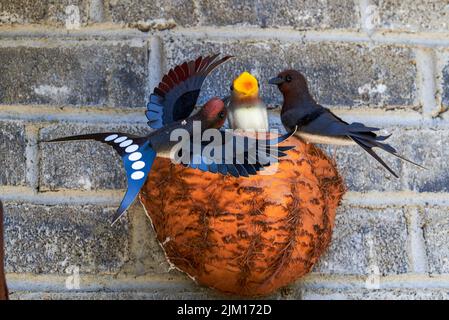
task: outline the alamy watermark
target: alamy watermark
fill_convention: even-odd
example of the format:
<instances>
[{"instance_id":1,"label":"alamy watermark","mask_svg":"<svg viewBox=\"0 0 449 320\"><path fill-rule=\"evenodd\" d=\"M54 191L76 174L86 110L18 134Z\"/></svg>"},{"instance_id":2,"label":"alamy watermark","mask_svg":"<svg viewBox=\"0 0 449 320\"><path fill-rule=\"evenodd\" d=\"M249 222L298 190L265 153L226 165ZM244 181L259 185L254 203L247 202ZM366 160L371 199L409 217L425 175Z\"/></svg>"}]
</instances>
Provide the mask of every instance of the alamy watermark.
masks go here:
<instances>
[{"instance_id":1,"label":"alamy watermark","mask_svg":"<svg viewBox=\"0 0 449 320\"><path fill-rule=\"evenodd\" d=\"M65 271L65 272L70 275L66 278L65 285L66 289L69 290L79 290L80 288L80 267L78 266L72 265L74 266L69 266Z\"/></svg>"},{"instance_id":2,"label":"alamy watermark","mask_svg":"<svg viewBox=\"0 0 449 320\"><path fill-rule=\"evenodd\" d=\"M276 130L264 131L248 130L242 131L229 129L225 130L211 129L202 130L200 121L194 121L190 130L183 128L177 128L170 133L170 140L172 144L170 153L170 157L174 163L191 164L199 165L203 164L207 165L216 164L259 164L263 166L269 166L278 162L278 153L277 140L280 133Z\"/></svg>"},{"instance_id":3,"label":"alamy watermark","mask_svg":"<svg viewBox=\"0 0 449 320\"><path fill-rule=\"evenodd\" d=\"M380 286L381 276L380 269L377 263L377 258L375 250L375 246L373 238L371 234L372 233L368 233L367 238L367 242L369 246L369 260L370 262L367 268L367 273L368 275L365 281L365 288L369 290L379 290Z\"/></svg>"}]
</instances>

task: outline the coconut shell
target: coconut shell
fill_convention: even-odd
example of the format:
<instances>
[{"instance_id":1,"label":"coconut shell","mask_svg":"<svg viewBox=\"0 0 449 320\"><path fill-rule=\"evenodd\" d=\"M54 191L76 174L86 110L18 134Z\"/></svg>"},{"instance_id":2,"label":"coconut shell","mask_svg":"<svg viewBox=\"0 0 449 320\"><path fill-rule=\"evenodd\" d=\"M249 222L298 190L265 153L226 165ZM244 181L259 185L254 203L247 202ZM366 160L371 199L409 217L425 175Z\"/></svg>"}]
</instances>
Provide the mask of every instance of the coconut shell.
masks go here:
<instances>
[{"instance_id":1,"label":"coconut shell","mask_svg":"<svg viewBox=\"0 0 449 320\"><path fill-rule=\"evenodd\" d=\"M199 283L225 293L247 296L265 295L294 281L309 272L328 246L331 238L336 210L345 191L343 183L333 163L320 149L293 136L284 145L296 145L295 149L288 152L288 156L281 159L277 171L273 174L238 178L207 173L173 164L167 159L157 159L140 195L140 199L145 208L167 257L172 264L192 277Z\"/></svg>"}]
</instances>

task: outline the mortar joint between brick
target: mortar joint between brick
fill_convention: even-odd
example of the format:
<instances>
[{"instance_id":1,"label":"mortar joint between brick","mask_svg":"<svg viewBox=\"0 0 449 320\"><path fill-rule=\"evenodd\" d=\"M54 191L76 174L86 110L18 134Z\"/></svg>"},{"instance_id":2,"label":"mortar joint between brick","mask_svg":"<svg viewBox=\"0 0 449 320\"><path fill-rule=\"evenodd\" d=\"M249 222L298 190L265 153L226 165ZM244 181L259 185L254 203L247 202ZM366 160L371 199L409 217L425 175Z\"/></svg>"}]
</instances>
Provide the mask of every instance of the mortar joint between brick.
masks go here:
<instances>
[{"instance_id":1,"label":"mortar joint between brick","mask_svg":"<svg viewBox=\"0 0 449 320\"><path fill-rule=\"evenodd\" d=\"M370 39L376 30L376 28L375 21L372 20L376 18L377 10L377 8L373 3L371 0L359 0L358 3L359 8L360 12L360 25L362 29L367 35Z\"/></svg>"},{"instance_id":2,"label":"mortar joint between brick","mask_svg":"<svg viewBox=\"0 0 449 320\"><path fill-rule=\"evenodd\" d=\"M13 121L25 121L47 123L58 121L65 121L77 123L103 124L107 123L128 124L132 123L133 125L140 124L146 124L146 120L144 114L145 108L129 108L123 109L109 108L109 109L90 107L66 107L62 108L57 106L47 105L42 105L38 106L32 105L0 105L0 120Z\"/></svg>"},{"instance_id":3,"label":"mortar joint between brick","mask_svg":"<svg viewBox=\"0 0 449 320\"><path fill-rule=\"evenodd\" d=\"M143 276L127 275L116 275L118 276L106 275L84 275L82 280L84 289L80 292L111 291L155 291L163 289L178 290L189 288L192 282L181 276L169 276L173 280L167 281L167 275L148 274ZM396 289L426 289L449 288L449 280L447 275L438 275L431 277L427 275L409 273L398 275L389 275L381 277L381 290ZM310 274L304 278L291 285L293 289L309 288L310 289L333 289L350 290L365 289L365 277L349 275L335 275L329 276L318 274ZM9 273L7 275L11 288L15 291L20 291L24 290L38 292L44 291L49 292L65 291L64 283L67 277L63 275L33 275Z\"/></svg>"},{"instance_id":4,"label":"mortar joint between brick","mask_svg":"<svg viewBox=\"0 0 449 320\"><path fill-rule=\"evenodd\" d=\"M389 44L431 47L440 46L449 46L448 33L424 32L409 33L400 31L387 31L374 28L372 33L363 32L350 30L296 30L289 28L266 28L238 26L229 27L203 26L197 27L179 27L166 31L154 31L153 35L183 35L198 38L229 40L240 40L244 39L259 40L270 40L277 39L285 41L299 41L303 39L311 41L370 42L378 44ZM131 39L148 39L148 33L143 33L135 29L117 25L103 24L95 24L90 26L69 32L61 28L50 28L39 25L18 26L13 29L0 27L0 38L10 44L25 39L28 43L31 39L35 39L37 44L42 45L63 40L67 40L80 38L98 41L98 37L102 37L101 41L127 41ZM36 41L43 37L46 41Z\"/></svg>"},{"instance_id":5,"label":"mortar joint between brick","mask_svg":"<svg viewBox=\"0 0 449 320\"><path fill-rule=\"evenodd\" d=\"M289 28L260 28L240 26L238 28L201 26L189 28L179 27L164 33L175 36L182 36L194 39L205 39L219 41L271 41L275 39L280 41L289 42L298 42L302 41L315 42L338 42L361 43L369 43L377 45L389 44L394 45L419 46L426 47L449 46L449 39L446 34L436 33L422 33L390 32L387 33L382 30L375 30L369 37L366 32L343 30L296 30Z\"/></svg>"},{"instance_id":6,"label":"mortar joint between brick","mask_svg":"<svg viewBox=\"0 0 449 320\"><path fill-rule=\"evenodd\" d=\"M140 124L145 125L147 121L144 114L145 110L145 105L140 108L106 108L66 106L62 108L57 106L47 105L0 105L0 120L11 121L24 121L50 123L60 121L65 121L73 123L106 124L114 123L119 124ZM445 128L449 127L449 118L442 117L434 118L424 118L421 112L401 110L389 111L365 108L349 109L342 106L333 107L333 111L338 115L356 121L366 122L367 120L371 124L378 124L384 126L421 127L426 127ZM160 82L161 75L154 75L148 81L148 89L149 91ZM163 72L157 70L162 62L159 63L151 62L151 72L158 74ZM278 114L279 109L270 111L270 114ZM159 59L150 58L149 60L159 61Z\"/></svg>"},{"instance_id":7,"label":"mortar joint between brick","mask_svg":"<svg viewBox=\"0 0 449 320\"><path fill-rule=\"evenodd\" d=\"M90 0L89 3L89 22L99 23L104 22L104 12L105 14L104 1L102 0Z\"/></svg>"},{"instance_id":8,"label":"mortar joint between brick","mask_svg":"<svg viewBox=\"0 0 449 320\"><path fill-rule=\"evenodd\" d=\"M436 117L441 113L441 109L436 98L437 89L436 88L436 59L434 51L428 48L417 48L416 51L417 73L418 78L417 81L419 88L418 88L420 103L422 106L424 118L432 118Z\"/></svg>"},{"instance_id":9,"label":"mortar joint between brick","mask_svg":"<svg viewBox=\"0 0 449 320\"><path fill-rule=\"evenodd\" d=\"M449 198L447 193L429 193L406 190L407 191L402 191L382 192L378 191L358 192L351 191L346 193L343 199L344 203L352 206L369 207L375 207L377 208L389 206L394 206L398 207L403 206L411 207L416 206L418 207L423 206L434 206L449 207Z\"/></svg>"},{"instance_id":10,"label":"mortar joint between brick","mask_svg":"<svg viewBox=\"0 0 449 320\"><path fill-rule=\"evenodd\" d=\"M147 92L152 92L152 89L158 85L163 75L163 63L164 59L163 56L162 41L160 37L156 35L151 37L149 46L148 67L148 83Z\"/></svg>"},{"instance_id":11,"label":"mortar joint between brick","mask_svg":"<svg viewBox=\"0 0 449 320\"><path fill-rule=\"evenodd\" d=\"M32 124L28 123L25 127L26 145L25 149L26 163L26 181L30 188L36 193L38 192L39 184L39 145L38 147L40 125Z\"/></svg>"},{"instance_id":12,"label":"mortar joint between brick","mask_svg":"<svg viewBox=\"0 0 449 320\"><path fill-rule=\"evenodd\" d=\"M204 23L204 17L201 11L201 6L199 1L197 0L193 0L194 14L195 15L198 17L198 23L199 25L203 25Z\"/></svg>"},{"instance_id":13,"label":"mortar joint between brick","mask_svg":"<svg viewBox=\"0 0 449 320\"><path fill-rule=\"evenodd\" d=\"M96 190L86 191L66 189L55 191L36 192L36 190L30 187L6 186L0 186L0 193L4 202L10 202L29 203L45 205L95 205L114 206L119 204L125 190Z\"/></svg>"},{"instance_id":14,"label":"mortar joint between brick","mask_svg":"<svg viewBox=\"0 0 449 320\"><path fill-rule=\"evenodd\" d=\"M425 248L425 242L423 234L423 230L418 207L409 207L404 209L406 216L407 220L408 238L409 243L407 252L408 252L409 259L411 271L417 274L423 274L427 273L427 256Z\"/></svg>"}]
</instances>

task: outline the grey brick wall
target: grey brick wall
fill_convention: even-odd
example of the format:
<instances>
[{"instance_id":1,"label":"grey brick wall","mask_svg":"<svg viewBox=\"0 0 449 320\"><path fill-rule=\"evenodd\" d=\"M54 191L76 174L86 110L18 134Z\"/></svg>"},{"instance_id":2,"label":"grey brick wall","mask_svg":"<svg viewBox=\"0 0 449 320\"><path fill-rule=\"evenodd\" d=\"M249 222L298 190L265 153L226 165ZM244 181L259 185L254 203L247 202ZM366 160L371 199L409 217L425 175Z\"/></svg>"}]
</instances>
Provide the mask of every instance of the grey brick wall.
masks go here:
<instances>
[{"instance_id":1,"label":"grey brick wall","mask_svg":"<svg viewBox=\"0 0 449 320\"><path fill-rule=\"evenodd\" d=\"M444 0L392 1L388 0L286 1L182 0L66 0L47 2L23 0L0 0L0 196L5 203L6 225L6 267L12 299L95 298L221 298L219 294L198 286L168 265L139 203L134 204L126 219L113 227L109 226L109 217L121 199L125 186L124 173L118 157L108 148L95 143L45 144L39 141L62 135L119 129L135 133L146 132L145 103L150 89L170 66L185 59L217 51L236 55L237 59L218 69L207 82L201 101L213 94L222 94L228 89L230 80L241 71L248 70L260 78L264 99L274 108L270 113L272 127L279 127L279 93L265 83L268 78L286 67L300 69L308 76L312 91L319 101L349 121L359 121L384 128L393 134L391 141L403 155L423 164L430 170L421 170L388 156L387 160L402 177L396 180L358 148L325 148L336 160L349 188L338 214L332 245L310 275L269 297L281 299L324 299L449 298L449 180L446 144L449 131L449 4ZM80 273L80 289L72 290L66 284L77 266Z\"/></svg>"}]
</instances>

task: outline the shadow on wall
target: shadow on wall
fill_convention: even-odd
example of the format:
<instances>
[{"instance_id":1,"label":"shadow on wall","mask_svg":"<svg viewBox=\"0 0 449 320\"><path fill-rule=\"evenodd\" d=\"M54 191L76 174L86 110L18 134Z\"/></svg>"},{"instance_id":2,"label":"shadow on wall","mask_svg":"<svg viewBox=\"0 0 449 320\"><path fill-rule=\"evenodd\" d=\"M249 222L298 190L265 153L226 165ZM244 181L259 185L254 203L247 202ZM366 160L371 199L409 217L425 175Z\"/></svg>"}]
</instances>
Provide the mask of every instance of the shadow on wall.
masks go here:
<instances>
[{"instance_id":1,"label":"shadow on wall","mask_svg":"<svg viewBox=\"0 0 449 320\"><path fill-rule=\"evenodd\" d=\"M4 270L4 252L3 231L3 209L1 201L0 202L0 300L7 300L8 298L8 292L6 284L6 280Z\"/></svg>"}]
</instances>

